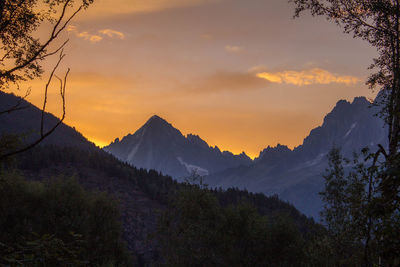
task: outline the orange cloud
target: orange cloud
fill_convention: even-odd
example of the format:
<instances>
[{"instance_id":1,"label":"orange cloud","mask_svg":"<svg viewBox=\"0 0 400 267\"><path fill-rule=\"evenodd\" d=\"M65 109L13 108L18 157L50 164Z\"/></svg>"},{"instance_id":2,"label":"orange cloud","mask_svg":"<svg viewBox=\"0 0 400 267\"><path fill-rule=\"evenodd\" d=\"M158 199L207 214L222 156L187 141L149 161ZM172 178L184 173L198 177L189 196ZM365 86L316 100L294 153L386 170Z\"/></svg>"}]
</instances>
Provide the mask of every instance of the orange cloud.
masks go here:
<instances>
[{"instance_id":1,"label":"orange cloud","mask_svg":"<svg viewBox=\"0 0 400 267\"><path fill-rule=\"evenodd\" d=\"M342 76L333 74L328 71L317 68L312 69L300 71L293 71L271 72L265 72L257 73L256 76L263 79L267 80L273 83L286 84L290 84L300 86L315 84L325 84L338 83L348 85L357 84L360 80L359 78L352 76Z\"/></svg>"},{"instance_id":2,"label":"orange cloud","mask_svg":"<svg viewBox=\"0 0 400 267\"><path fill-rule=\"evenodd\" d=\"M122 40L126 39L125 38L125 34L121 32L115 30L109 29L102 29L104 30L99 30L99 34L100 33L109 37L112 38L116 37Z\"/></svg>"},{"instance_id":3,"label":"orange cloud","mask_svg":"<svg viewBox=\"0 0 400 267\"><path fill-rule=\"evenodd\" d=\"M79 38L95 43L100 41L103 40L103 36L100 36L103 35L108 37L111 38L117 38L123 40L125 39L125 34L121 32L111 29L103 29L98 31L100 35L96 34L92 34L86 31L80 32L77 27L78 26L73 25L69 25L67 29L67 31L73 33Z\"/></svg>"},{"instance_id":4,"label":"orange cloud","mask_svg":"<svg viewBox=\"0 0 400 267\"><path fill-rule=\"evenodd\" d=\"M91 42L94 43L101 41L103 38L104 37L95 34L91 34L88 32L87 31L79 32L76 26L72 25L69 25L67 29L68 32L74 33L77 37Z\"/></svg>"},{"instance_id":5,"label":"orange cloud","mask_svg":"<svg viewBox=\"0 0 400 267\"><path fill-rule=\"evenodd\" d=\"M86 32L81 32L76 34L77 37L82 38L85 40L89 40L89 41L94 43L97 42L101 41L104 38L98 35L90 34L89 33L85 31Z\"/></svg>"}]
</instances>

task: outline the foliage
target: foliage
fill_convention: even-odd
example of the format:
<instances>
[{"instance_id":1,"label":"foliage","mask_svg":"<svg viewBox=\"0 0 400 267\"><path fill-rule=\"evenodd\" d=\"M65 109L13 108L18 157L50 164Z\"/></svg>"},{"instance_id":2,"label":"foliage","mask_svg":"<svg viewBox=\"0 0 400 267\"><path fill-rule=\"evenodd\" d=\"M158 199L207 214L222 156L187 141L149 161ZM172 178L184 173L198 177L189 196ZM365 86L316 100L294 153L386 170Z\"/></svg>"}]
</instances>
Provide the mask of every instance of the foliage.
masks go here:
<instances>
[{"instance_id":1,"label":"foliage","mask_svg":"<svg viewBox=\"0 0 400 267\"><path fill-rule=\"evenodd\" d=\"M0 250L0 264L6 264L12 261L35 265L70 265L70 262L94 265L103 264L112 262L116 264L127 263L128 259L121 236L121 228L117 203L104 194L86 192L71 178L57 179L47 182L27 182L19 175L15 173L1 173L0 178L0 228L0 242L5 249Z\"/></svg>"},{"instance_id":2,"label":"foliage","mask_svg":"<svg viewBox=\"0 0 400 267\"><path fill-rule=\"evenodd\" d=\"M58 43L61 35L68 25L71 20L82 10L87 8L94 0L0 0L0 91L4 91L12 87L19 89L21 82L31 80L42 76L44 72L42 64L45 59L59 53L58 59L50 74L48 80L44 88L44 95L40 126L40 136L35 140L29 144L18 144L10 147L9 143L3 137L8 138L2 132L2 140L0 140L0 161L6 160L13 155L27 151L40 143L48 136L53 133L58 126L62 123L65 118L65 95L67 78L70 70L68 69L63 79L59 78L56 74L57 69L65 56L63 49L69 40ZM45 130L45 124L44 119L47 102L48 89L54 77L60 81L60 95L62 102L62 115L58 122L48 129ZM17 104L4 110L0 110L0 115L17 111L26 108L20 105L24 102L22 101L31 93L29 88ZM40 38L40 29L47 28L51 29L46 38Z\"/></svg>"},{"instance_id":3,"label":"foliage","mask_svg":"<svg viewBox=\"0 0 400 267\"><path fill-rule=\"evenodd\" d=\"M52 47L69 22L80 10L88 7L94 0L84 0L80 1L66 0L4 0L0 2L0 39L1 43L0 74L0 89L4 90L11 84L18 86L19 82L40 77L43 73L42 61L61 50L64 46L65 42L57 47ZM50 35L44 40L40 40L37 36L37 32L40 27L46 24L52 24ZM74 2L78 2L78 6L71 16L67 16L68 9L74 5Z\"/></svg>"},{"instance_id":4,"label":"foliage","mask_svg":"<svg viewBox=\"0 0 400 267\"><path fill-rule=\"evenodd\" d=\"M61 173L83 177L90 169L103 172L114 181L121 180L126 180L136 185L137 189L164 206L167 211L164 223L169 218L183 215L179 210L184 206L187 211L181 221L187 224L194 224L191 232L187 232L185 236L187 241L190 235L194 235L199 232L205 233L199 237L199 243L210 243L212 247L218 248L218 261L225 260L231 262L237 262L241 257L243 265L246 260L253 263L252 253L261 253L260 259L254 261L262 261L263 254L260 249L275 251L270 253L271 259L277 262L283 261L274 249L281 249L289 261L300 261L302 255L309 261L320 263L325 263L329 255L327 246L323 241L326 237L326 232L322 226L303 215L290 204L282 201L276 196L266 196L260 193L253 193L235 188L225 190L219 189L202 189L186 183L178 183L171 178L152 170L137 169L120 161L113 156L103 151L96 149L83 150L71 147L39 146L32 150L20 155L17 159L20 169L32 174L47 172ZM156 232L152 243L157 247L161 240L168 240L168 232ZM199 261L206 261L207 247L200 248L204 256L199 256ZM178 246L175 251L182 250L182 254L189 253L187 246ZM271 238L264 240L262 234L269 231ZM276 239L282 239L281 247L276 247ZM285 251L287 243L288 249L293 256L288 255ZM205 212L196 215L197 208ZM194 225L209 221L204 225ZM241 239L249 241L241 243ZM229 252L229 256L223 256Z\"/></svg>"},{"instance_id":5,"label":"foliage","mask_svg":"<svg viewBox=\"0 0 400 267\"><path fill-rule=\"evenodd\" d=\"M312 15L320 16L324 16L328 21L332 21L342 27L344 32L367 41L378 50L378 57L374 59L370 69L377 69L377 72L370 76L367 83L373 88L378 85L386 92L380 95L383 106L382 114L386 121L389 127L389 154L393 155L397 153L400 143L400 37L400 2L396 0L289 0L296 5L295 17L306 10L310 11Z\"/></svg>"},{"instance_id":6,"label":"foliage","mask_svg":"<svg viewBox=\"0 0 400 267\"><path fill-rule=\"evenodd\" d=\"M307 265L309 255L306 251L313 242L308 243L291 217L278 213L268 216L262 216L255 207L245 201L240 201L234 205L222 206L213 192L202 185L185 185L172 198L167 210L160 215L158 227L155 237L161 246L162 256L159 265L174 266L298 266Z\"/></svg>"},{"instance_id":7,"label":"foliage","mask_svg":"<svg viewBox=\"0 0 400 267\"><path fill-rule=\"evenodd\" d=\"M37 234L33 233L30 241L26 241L21 244L17 244L17 246L10 247L0 243L0 247L4 250L1 261L3 264L12 265L45 266L47 265L52 266L85 266L90 262L80 260L79 255L82 251L83 240L81 240L81 235L71 233L72 241L66 244L63 240L53 237L55 236L46 234L42 236L38 236Z\"/></svg>"},{"instance_id":8,"label":"foliage","mask_svg":"<svg viewBox=\"0 0 400 267\"><path fill-rule=\"evenodd\" d=\"M324 198L327 203L325 214L328 225L338 224L344 227L337 232L351 242L357 236L364 247L363 260L365 265L370 266L375 261L373 252L377 253L380 261L388 265L398 265L400 261L398 255L400 248L400 228L399 224L400 208L400 151L400 2L396 0L289 0L296 5L295 16L307 10L316 16L324 16L327 20L332 21L343 27L345 33L351 33L354 37L364 39L377 49L378 54L370 68L378 70L369 77L367 83L371 88L380 87L381 91L374 103L383 107L380 115L384 118L388 128L388 149L379 144L376 152L368 152L364 154L365 159L363 163L354 162L351 174L347 176L337 172L341 167L343 162L336 162L331 157L331 162L339 167L331 169L331 178L328 174ZM345 222L329 216L342 208L344 209L348 226L344 226ZM332 182L338 182L336 190L348 190L342 193L337 194L329 188ZM353 234L348 235L347 228L352 228ZM330 200L335 200L335 205L331 206ZM340 183L344 181L342 189Z\"/></svg>"},{"instance_id":9,"label":"foliage","mask_svg":"<svg viewBox=\"0 0 400 267\"><path fill-rule=\"evenodd\" d=\"M399 219L398 215L393 214L388 218L386 222L382 222L385 207L381 205L381 197L379 187L379 177L381 170L370 159L370 152L366 149L363 150L364 159L359 161L356 154L353 161L343 158L339 149L333 148L329 155L329 167L325 176L325 187L324 191L320 193L324 202L324 209L321 214L322 218L328 229L330 238L330 245L337 261L339 265L353 263L360 265L371 266L380 262L387 265L397 265L400 259L397 253L400 227L398 223ZM384 229L389 232L383 232Z\"/></svg>"}]
</instances>

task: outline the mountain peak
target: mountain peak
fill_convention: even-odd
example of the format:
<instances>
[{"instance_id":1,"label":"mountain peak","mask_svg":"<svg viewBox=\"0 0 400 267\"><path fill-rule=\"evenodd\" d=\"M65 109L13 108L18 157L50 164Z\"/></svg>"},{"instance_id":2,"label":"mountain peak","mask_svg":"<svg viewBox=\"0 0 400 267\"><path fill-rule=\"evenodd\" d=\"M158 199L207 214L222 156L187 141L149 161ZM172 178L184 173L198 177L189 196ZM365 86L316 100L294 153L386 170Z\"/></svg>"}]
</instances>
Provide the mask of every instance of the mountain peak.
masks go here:
<instances>
[{"instance_id":1,"label":"mountain peak","mask_svg":"<svg viewBox=\"0 0 400 267\"><path fill-rule=\"evenodd\" d=\"M143 127L148 128L160 129L163 128L173 128L173 126L168 122L164 119L157 115L153 115L144 125Z\"/></svg>"},{"instance_id":2,"label":"mountain peak","mask_svg":"<svg viewBox=\"0 0 400 267\"><path fill-rule=\"evenodd\" d=\"M146 124L149 123L161 122L162 123L169 123L166 120L157 115L153 115L146 123Z\"/></svg>"},{"instance_id":3,"label":"mountain peak","mask_svg":"<svg viewBox=\"0 0 400 267\"><path fill-rule=\"evenodd\" d=\"M371 104L372 103L368 101L366 97L362 96L358 96L360 97L355 97L353 100L352 105L361 105L366 106L367 104L367 106Z\"/></svg>"}]
</instances>

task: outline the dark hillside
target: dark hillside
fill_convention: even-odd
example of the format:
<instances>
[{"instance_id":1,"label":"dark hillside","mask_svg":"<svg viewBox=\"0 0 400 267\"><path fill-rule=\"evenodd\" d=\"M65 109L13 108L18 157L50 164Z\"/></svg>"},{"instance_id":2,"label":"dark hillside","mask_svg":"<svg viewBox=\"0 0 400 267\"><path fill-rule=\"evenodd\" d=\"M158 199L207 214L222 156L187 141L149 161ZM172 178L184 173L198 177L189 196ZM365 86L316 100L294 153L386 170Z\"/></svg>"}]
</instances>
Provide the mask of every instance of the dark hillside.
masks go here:
<instances>
[{"instance_id":1,"label":"dark hillside","mask_svg":"<svg viewBox=\"0 0 400 267\"><path fill-rule=\"evenodd\" d=\"M124 237L128 244L129 249L147 261L157 256L157 249L155 245L147 240L148 235L154 232L157 221L158 212L168 208L170 198L180 189L190 185L178 183L171 178L151 170L137 169L120 161L113 156L101 150L81 150L69 147L43 146L30 151L20 156L18 160L18 166L29 179L42 180L57 176L75 176L85 189L104 191L119 199L124 229ZM284 215L292 219L301 232L306 236L312 235L323 230L312 220L303 215L290 204L282 201L276 196L268 197L262 194L256 194L237 189L230 189L226 190L210 190L216 196L222 206L236 206L242 203L249 203L257 208L260 214L272 217Z\"/></svg>"},{"instance_id":2,"label":"dark hillside","mask_svg":"<svg viewBox=\"0 0 400 267\"><path fill-rule=\"evenodd\" d=\"M25 143L30 143L39 137L41 117L41 110L30 103L12 94L8 94L0 91L0 112L6 111L15 106L19 103L18 108L22 108L13 112L1 114L0 119L0 137L3 135L18 134ZM80 133L74 128L63 123L56 128L56 129L53 133L43 140L42 144L55 144L61 146L74 146L83 149L91 149L96 148L94 144L90 142ZM59 120L58 118L51 114L46 112L44 118L44 130L45 132L52 128Z\"/></svg>"}]
</instances>

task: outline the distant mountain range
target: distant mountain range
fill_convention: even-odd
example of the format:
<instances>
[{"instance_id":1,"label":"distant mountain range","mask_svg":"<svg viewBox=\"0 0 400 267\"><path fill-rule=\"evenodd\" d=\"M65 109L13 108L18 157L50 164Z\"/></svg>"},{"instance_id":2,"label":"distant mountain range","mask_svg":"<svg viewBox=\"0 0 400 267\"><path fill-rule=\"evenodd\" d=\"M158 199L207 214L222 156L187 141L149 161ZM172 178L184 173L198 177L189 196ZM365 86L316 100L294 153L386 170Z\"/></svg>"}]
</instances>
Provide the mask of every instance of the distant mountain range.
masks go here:
<instances>
[{"instance_id":1,"label":"distant mountain range","mask_svg":"<svg viewBox=\"0 0 400 267\"><path fill-rule=\"evenodd\" d=\"M120 140L118 139L102 149L114 155L119 159L140 168L153 169L160 171L177 179L182 180L190 175L194 172L200 175L207 175L230 168L250 165L253 161L245 154L235 155L228 151L221 152L218 147L211 147L203 140L199 136L190 134L185 137L179 130L163 119L155 115L150 118L142 127L133 134L129 134Z\"/></svg>"},{"instance_id":2,"label":"distant mountain range","mask_svg":"<svg viewBox=\"0 0 400 267\"><path fill-rule=\"evenodd\" d=\"M325 116L322 126L313 129L308 136L304 139L303 144L291 150L285 146L279 145L275 147L269 147L263 150L250 166L228 169L221 172L212 174L206 178L206 182L212 186L225 188L235 186L255 192L262 192L268 195L277 194L282 198L294 204L299 210L308 215L318 218L322 205L318 192L322 191L324 185L323 174L328 166L327 161L327 155L333 146L339 147L346 157L352 158L354 152L358 152L365 147L376 148L377 143L387 147L387 132L384 127L383 120L376 116L379 110L363 97L358 97L351 103L341 99L329 114Z\"/></svg>"},{"instance_id":3,"label":"distant mountain range","mask_svg":"<svg viewBox=\"0 0 400 267\"><path fill-rule=\"evenodd\" d=\"M368 146L373 148L376 144L386 145L387 136L383 121L375 115L379 110L363 97L357 97L351 103L341 99L325 118L322 125L312 130L309 135L304 139L303 144L291 150L287 146L281 145L265 148L253 162L246 154L234 155L228 151L221 152L218 147L211 147L198 136L190 134L185 137L182 133L165 120L157 116L153 116L137 131L113 142L104 149L118 158L135 166L148 169L154 169L180 180L188 176L194 171L198 174L206 176L204 181L212 187L236 187L254 192L261 192L268 195L277 194L282 198L292 203L306 214L317 218L321 207L321 202L318 194L323 188L323 180L322 176L327 166L327 154L333 146L340 147L346 156L351 157L353 153L359 151L364 147Z\"/></svg>"},{"instance_id":4,"label":"distant mountain range","mask_svg":"<svg viewBox=\"0 0 400 267\"><path fill-rule=\"evenodd\" d=\"M205 182L213 187L236 187L254 192L261 192L268 195L277 194L283 199L292 203L301 211L307 215L317 218L322 204L318 195L323 188L323 180L322 176L327 166L327 154L334 145L341 148L344 154L349 157L355 152L366 146L373 148L378 144L387 145L387 134L382 120L375 115L379 110L363 97L357 97L351 102L340 100L329 114L327 114L322 125L312 130L301 145L292 150L282 144L264 149L256 159L252 160L245 154L235 155L226 151L221 152L218 147L211 147L203 140L199 136L190 134L185 136L165 120L157 116L153 116L137 131L113 142L103 149L123 161L140 168L154 169L181 181L193 172L205 176ZM21 101L23 110L0 115L0 136L4 134L23 134L25 142L30 142L38 137L40 126L41 110L25 101ZM72 127L62 124L59 128L42 143L68 147L72 146L81 149L96 149L95 145L89 141ZM13 95L0 92L0 112L15 105L20 99ZM45 117L45 128L49 128L59 120L52 115L46 112Z\"/></svg>"}]
</instances>

